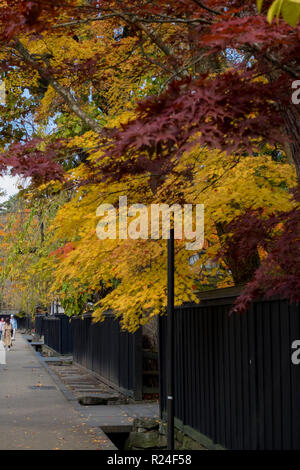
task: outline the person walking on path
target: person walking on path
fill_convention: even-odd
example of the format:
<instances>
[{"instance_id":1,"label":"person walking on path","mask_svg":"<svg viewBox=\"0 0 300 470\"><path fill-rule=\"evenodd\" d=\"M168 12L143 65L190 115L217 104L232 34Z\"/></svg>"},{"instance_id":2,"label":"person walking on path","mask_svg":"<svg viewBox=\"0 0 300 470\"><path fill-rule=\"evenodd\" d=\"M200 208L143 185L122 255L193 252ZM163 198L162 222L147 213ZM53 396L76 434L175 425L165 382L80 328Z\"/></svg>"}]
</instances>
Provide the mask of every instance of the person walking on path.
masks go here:
<instances>
[{"instance_id":1,"label":"person walking on path","mask_svg":"<svg viewBox=\"0 0 300 470\"><path fill-rule=\"evenodd\" d=\"M0 323L0 342L1 340L2 334L5 322L3 317L2 316Z\"/></svg>"},{"instance_id":2,"label":"person walking on path","mask_svg":"<svg viewBox=\"0 0 300 470\"><path fill-rule=\"evenodd\" d=\"M11 350L10 349L12 345L12 326L8 317L5 322L5 323L2 334L2 341L4 345L5 349Z\"/></svg>"},{"instance_id":3,"label":"person walking on path","mask_svg":"<svg viewBox=\"0 0 300 470\"><path fill-rule=\"evenodd\" d=\"M15 317L13 316L15 315L11 315L10 320L10 321L12 328L12 339L14 342L15 338L15 334L17 329L17 321Z\"/></svg>"}]
</instances>

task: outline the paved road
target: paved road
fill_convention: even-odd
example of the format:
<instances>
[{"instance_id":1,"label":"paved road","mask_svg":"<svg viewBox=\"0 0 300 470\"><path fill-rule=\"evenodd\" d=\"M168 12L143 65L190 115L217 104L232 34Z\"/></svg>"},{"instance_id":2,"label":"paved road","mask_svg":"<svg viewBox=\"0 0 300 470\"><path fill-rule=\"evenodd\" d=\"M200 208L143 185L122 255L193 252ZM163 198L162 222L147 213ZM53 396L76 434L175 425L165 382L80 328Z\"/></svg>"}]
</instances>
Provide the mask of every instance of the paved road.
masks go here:
<instances>
[{"instance_id":1,"label":"paved road","mask_svg":"<svg viewBox=\"0 0 300 470\"><path fill-rule=\"evenodd\" d=\"M7 366L0 365L0 450L21 450L25 449L40 450L106 450L113 448L103 432L97 427L91 427L66 398L61 392L56 384L41 364L32 348L18 333L12 349L7 354Z\"/></svg>"}]
</instances>

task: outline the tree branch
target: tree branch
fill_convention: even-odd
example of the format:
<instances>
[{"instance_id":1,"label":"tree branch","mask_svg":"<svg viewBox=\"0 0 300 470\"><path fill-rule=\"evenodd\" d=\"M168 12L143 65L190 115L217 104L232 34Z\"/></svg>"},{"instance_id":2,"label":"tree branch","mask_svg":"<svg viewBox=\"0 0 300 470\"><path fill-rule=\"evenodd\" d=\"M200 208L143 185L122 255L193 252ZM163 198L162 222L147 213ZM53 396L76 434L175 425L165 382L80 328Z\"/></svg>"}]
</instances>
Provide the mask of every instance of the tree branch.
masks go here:
<instances>
[{"instance_id":1,"label":"tree branch","mask_svg":"<svg viewBox=\"0 0 300 470\"><path fill-rule=\"evenodd\" d=\"M118 16L116 13L114 13L112 14L104 15L100 17L89 17L85 19L72 21L55 25L52 26L52 29L55 29L64 27L75 26L92 22L100 21L104 21L108 19L114 18Z\"/></svg>"},{"instance_id":2,"label":"tree branch","mask_svg":"<svg viewBox=\"0 0 300 470\"><path fill-rule=\"evenodd\" d=\"M291 66L284 64L277 58L271 53L266 51L262 51L262 50L258 44L248 45L248 44L243 48L247 51L251 51L255 56L255 53L260 53L266 60L274 65L278 68L284 71L294 78L298 78L300 73L300 72L299 68L292 68Z\"/></svg>"},{"instance_id":3,"label":"tree branch","mask_svg":"<svg viewBox=\"0 0 300 470\"><path fill-rule=\"evenodd\" d=\"M200 7L205 10L212 14L217 15L221 15L221 13L208 7L201 2L202 1L196 0L191 0L195 3Z\"/></svg>"},{"instance_id":4,"label":"tree branch","mask_svg":"<svg viewBox=\"0 0 300 470\"><path fill-rule=\"evenodd\" d=\"M141 42L140 47L141 53L142 55L148 62L157 66L164 70L165 72L169 73L173 72L169 69L163 64L157 60L153 59L152 58L148 56L143 47L143 45Z\"/></svg>"},{"instance_id":5,"label":"tree branch","mask_svg":"<svg viewBox=\"0 0 300 470\"><path fill-rule=\"evenodd\" d=\"M77 101L69 90L52 77L47 69L42 65L40 61L33 57L23 44L17 39L14 42L14 47L19 53L24 61L30 64L39 73L42 78L46 79L56 92L62 97L64 101L72 112L78 116L87 126L97 133L102 133L102 127L94 119L90 118L86 112L81 108Z\"/></svg>"},{"instance_id":6,"label":"tree branch","mask_svg":"<svg viewBox=\"0 0 300 470\"><path fill-rule=\"evenodd\" d=\"M166 24L164 23L184 24L201 23L210 25L211 21L206 20L202 18L194 18L188 19L169 17L163 15L159 15L159 17L144 18L138 17L132 14L126 13L129 18L131 16L136 18L136 20L142 23L151 23ZM85 19L72 21L55 25L52 26L52 29L56 29L64 27L69 27L100 21L105 21L105 20L122 16L123 15L117 12L108 15L104 15L100 17L89 17Z\"/></svg>"},{"instance_id":7,"label":"tree branch","mask_svg":"<svg viewBox=\"0 0 300 470\"><path fill-rule=\"evenodd\" d=\"M178 71L178 67L176 66L177 60L172 51L162 40L159 35L147 27L139 21L138 21L136 17L130 18L125 14L121 13L120 12L120 16L124 19L124 21L131 24L135 26L141 31L143 31L152 41L165 55L173 60L172 68L176 71Z\"/></svg>"}]
</instances>

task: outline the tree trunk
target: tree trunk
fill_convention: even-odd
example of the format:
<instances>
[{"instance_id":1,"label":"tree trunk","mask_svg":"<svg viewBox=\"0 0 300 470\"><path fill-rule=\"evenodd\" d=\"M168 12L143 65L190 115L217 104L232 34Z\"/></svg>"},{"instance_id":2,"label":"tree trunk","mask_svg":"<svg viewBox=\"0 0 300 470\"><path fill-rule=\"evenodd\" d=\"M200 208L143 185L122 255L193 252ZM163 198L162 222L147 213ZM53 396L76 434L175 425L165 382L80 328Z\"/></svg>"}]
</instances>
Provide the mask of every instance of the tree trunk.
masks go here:
<instances>
[{"instance_id":1,"label":"tree trunk","mask_svg":"<svg viewBox=\"0 0 300 470\"><path fill-rule=\"evenodd\" d=\"M300 182L300 105L294 105L290 100L290 105L277 101L278 109L282 117L283 121L283 126L282 132L286 134L289 140L284 146L288 161L291 165L295 165L297 175L298 179L298 185ZM267 75L270 81L274 81L280 77L282 71L276 70L271 70ZM292 90L289 92L292 93Z\"/></svg>"},{"instance_id":2,"label":"tree trunk","mask_svg":"<svg viewBox=\"0 0 300 470\"><path fill-rule=\"evenodd\" d=\"M295 164L298 180L300 184L300 105L294 105L287 108L282 109L282 115L284 120L286 132L290 140L290 141L287 145L290 156Z\"/></svg>"},{"instance_id":3,"label":"tree trunk","mask_svg":"<svg viewBox=\"0 0 300 470\"><path fill-rule=\"evenodd\" d=\"M256 271L260 265L260 260L257 248L255 250L251 255L246 258L242 259L239 257L235 256L235 246L227 243L227 254L223 258L225 262L228 266L231 272L234 282L236 286L245 284L251 281ZM224 225L220 223L216 223L217 233L221 243L221 246L224 246L224 236L226 232L224 228Z\"/></svg>"}]
</instances>

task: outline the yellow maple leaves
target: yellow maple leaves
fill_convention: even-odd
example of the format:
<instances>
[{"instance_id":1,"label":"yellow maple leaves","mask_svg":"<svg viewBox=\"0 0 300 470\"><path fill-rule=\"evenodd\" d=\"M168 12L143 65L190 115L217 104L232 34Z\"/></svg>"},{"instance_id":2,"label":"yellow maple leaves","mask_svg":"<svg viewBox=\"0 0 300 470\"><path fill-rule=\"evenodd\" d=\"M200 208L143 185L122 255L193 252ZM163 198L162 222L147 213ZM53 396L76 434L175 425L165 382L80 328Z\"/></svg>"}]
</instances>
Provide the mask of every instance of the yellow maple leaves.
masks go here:
<instances>
[{"instance_id":1,"label":"yellow maple leaves","mask_svg":"<svg viewBox=\"0 0 300 470\"><path fill-rule=\"evenodd\" d=\"M294 186L296 179L290 164L273 161L270 155L248 156L231 156L197 147L175 162L174 168L161 184L154 195L150 188L150 176L147 172L115 181L111 178L101 178L101 165L105 166L109 157L104 158L97 133L80 129L71 133L68 145L70 153L75 149L83 149L87 154L87 160L68 171L66 185L52 182L29 191L26 202L31 211L25 219L17 221L13 230L5 230L3 247L4 253L3 276L13 281L11 292L19 292L21 309L33 313L38 302L47 305L55 298L73 300L78 306L81 295L97 294L94 303L94 320L102 320L105 310L111 310L121 318L122 325L132 332L154 316L163 313L166 306L166 280L167 252L165 240L99 240L96 233L98 205L109 202L117 208L119 195L127 195L129 204L182 203L205 204L205 246L195 254L186 250L184 241L176 240L175 279L175 300L178 305L184 302L197 301L197 290L232 285L233 281L230 271L222 260L216 262L215 258L222 245L222 239L217 234L216 224L226 224L249 209L264 208L266 215L275 210L288 210L292 205L288 189ZM93 112L90 96L97 96L102 120L108 128L122 125L135 116L131 104L153 87L151 64L146 70L142 64L136 36L116 41L113 28L104 21L76 29L77 39L58 29L36 38L22 38L31 53L37 58L46 55L55 78L55 70L59 71L60 83L74 92L87 112ZM35 116L40 132L61 105L59 97L52 87L48 86L40 100ZM37 73L27 74L10 71L9 86L19 88L26 79L31 86L39 86ZM97 56L97 66L91 79L85 84L84 64L92 60ZM64 131L69 123L71 132L77 123L71 119L60 126ZM67 65L73 64L74 74L64 74ZM40 243L41 221L44 225L45 239ZM151 46L145 40L144 49L151 55ZM97 175L98 182L85 183ZM126 156L119 155L120 162L126 160Z\"/></svg>"}]
</instances>

